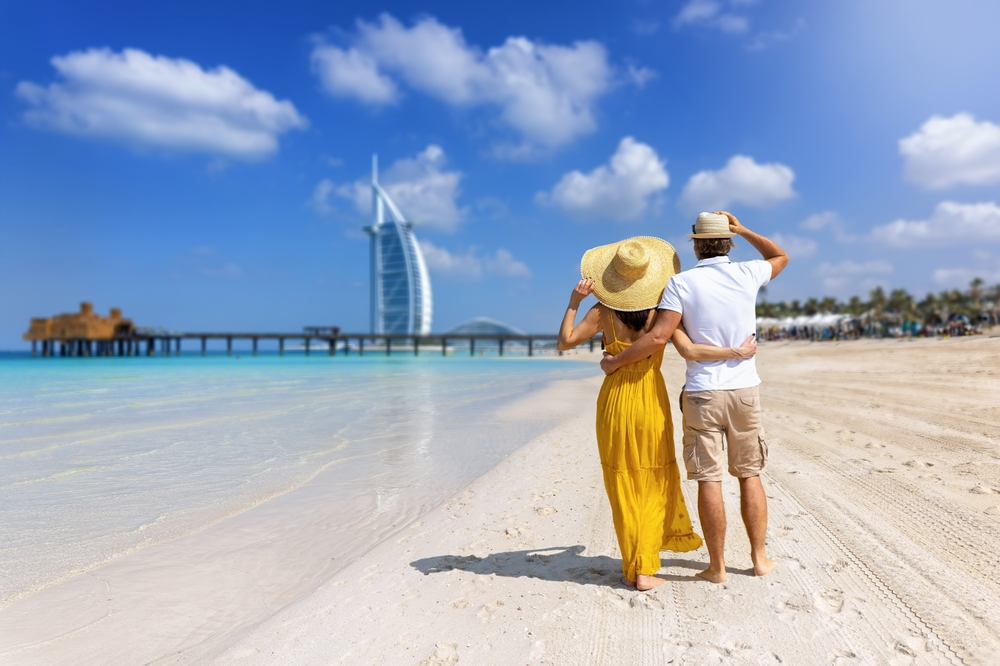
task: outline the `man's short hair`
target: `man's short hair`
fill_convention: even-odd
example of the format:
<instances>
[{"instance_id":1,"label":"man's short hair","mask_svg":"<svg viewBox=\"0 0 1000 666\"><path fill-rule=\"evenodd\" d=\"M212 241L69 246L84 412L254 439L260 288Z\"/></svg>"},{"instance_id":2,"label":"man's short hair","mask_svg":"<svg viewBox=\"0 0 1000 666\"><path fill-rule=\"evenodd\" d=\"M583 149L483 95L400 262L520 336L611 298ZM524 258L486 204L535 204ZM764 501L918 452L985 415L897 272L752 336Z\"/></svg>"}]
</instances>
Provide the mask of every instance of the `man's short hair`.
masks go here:
<instances>
[{"instance_id":1,"label":"man's short hair","mask_svg":"<svg viewBox=\"0 0 1000 666\"><path fill-rule=\"evenodd\" d=\"M695 253L700 259L704 259L721 256L727 256L730 251L735 247L735 243L729 238L695 238L693 239Z\"/></svg>"}]
</instances>

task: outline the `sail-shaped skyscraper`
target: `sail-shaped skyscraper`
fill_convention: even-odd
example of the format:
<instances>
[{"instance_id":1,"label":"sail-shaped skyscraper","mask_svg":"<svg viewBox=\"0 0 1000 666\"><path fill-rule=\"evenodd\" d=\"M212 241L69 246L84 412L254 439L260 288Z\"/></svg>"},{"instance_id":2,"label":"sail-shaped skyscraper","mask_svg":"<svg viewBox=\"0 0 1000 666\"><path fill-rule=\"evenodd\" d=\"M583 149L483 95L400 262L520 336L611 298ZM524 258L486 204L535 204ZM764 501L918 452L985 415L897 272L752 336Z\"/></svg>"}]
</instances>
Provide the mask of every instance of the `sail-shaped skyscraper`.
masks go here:
<instances>
[{"instance_id":1,"label":"sail-shaped skyscraper","mask_svg":"<svg viewBox=\"0 0 1000 666\"><path fill-rule=\"evenodd\" d=\"M426 335L430 333L432 318L432 293L425 262L413 232L413 223L406 220L396 205L378 182L377 155L373 158L372 187L373 223L363 230L371 236L371 333Z\"/></svg>"}]
</instances>

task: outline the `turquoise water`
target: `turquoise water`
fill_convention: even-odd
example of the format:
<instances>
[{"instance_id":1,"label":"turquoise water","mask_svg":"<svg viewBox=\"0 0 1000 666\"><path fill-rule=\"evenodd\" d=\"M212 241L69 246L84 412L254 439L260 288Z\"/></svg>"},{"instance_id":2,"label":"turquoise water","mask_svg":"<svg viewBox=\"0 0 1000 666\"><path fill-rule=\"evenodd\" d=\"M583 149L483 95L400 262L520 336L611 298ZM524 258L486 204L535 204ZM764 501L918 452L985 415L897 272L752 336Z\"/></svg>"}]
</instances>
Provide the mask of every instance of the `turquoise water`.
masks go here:
<instances>
[{"instance_id":1,"label":"turquoise water","mask_svg":"<svg viewBox=\"0 0 1000 666\"><path fill-rule=\"evenodd\" d=\"M361 493L372 496L370 512L401 516L414 505L442 500L554 423L559 415L510 420L497 414L502 407L556 380L595 376L597 364L543 359L403 357L181 356L141 358L0 358L0 607L59 580L144 547L194 532L302 485L321 472L334 490L327 501L350 503Z\"/></svg>"}]
</instances>

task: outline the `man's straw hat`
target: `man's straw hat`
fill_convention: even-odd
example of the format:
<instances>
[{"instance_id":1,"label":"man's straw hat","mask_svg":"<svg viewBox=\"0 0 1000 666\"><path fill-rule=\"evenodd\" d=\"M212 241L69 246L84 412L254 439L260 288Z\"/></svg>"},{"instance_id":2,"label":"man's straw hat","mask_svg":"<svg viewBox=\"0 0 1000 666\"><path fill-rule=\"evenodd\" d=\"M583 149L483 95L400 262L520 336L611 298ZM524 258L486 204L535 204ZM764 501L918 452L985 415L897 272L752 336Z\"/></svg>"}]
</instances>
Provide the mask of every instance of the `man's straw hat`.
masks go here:
<instances>
[{"instance_id":1,"label":"man's straw hat","mask_svg":"<svg viewBox=\"0 0 1000 666\"><path fill-rule=\"evenodd\" d=\"M591 249L584 254L581 263L581 277L594 279L593 293L603 305L619 311L638 311L653 308L658 304L663 290L669 278L680 271L680 261L673 247L665 241L652 237L635 237L629 239Z\"/></svg>"},{"instance_id":2,"label":"man's straw hat","mask_svg":"<svg viewBox=\"0 0 1000 666\"><path fill-rule=\"evenodd\" d=\"M698 215L696 222L692 228L693 233L687 235L691 238L702 238L706 239L721 238L731 238L736 235L730 231L728 216L707 212L703 212Z\"/></svg>"}]
</instances>

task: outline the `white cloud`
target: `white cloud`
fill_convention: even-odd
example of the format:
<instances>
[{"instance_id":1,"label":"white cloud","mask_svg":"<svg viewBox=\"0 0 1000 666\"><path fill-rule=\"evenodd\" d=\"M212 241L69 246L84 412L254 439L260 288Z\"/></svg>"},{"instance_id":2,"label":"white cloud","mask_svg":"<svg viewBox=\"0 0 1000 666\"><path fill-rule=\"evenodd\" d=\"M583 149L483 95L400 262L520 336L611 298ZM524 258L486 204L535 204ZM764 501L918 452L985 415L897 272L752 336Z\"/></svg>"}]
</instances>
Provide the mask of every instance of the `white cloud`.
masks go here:
<instances>
[{"instance_id":1,"label":"white cloud","mask_svg":"<svg viewBox=\"0 0 1000 666\"><path fill-rule=\"evenodd\" d=\"M459 279L480 279L484 274L505 277L531 278L531 271L524 263L514 258L510 252L502 248L498 249L493 255L479 256L476 248L471 248L460 254L454 254L425 240L421 240L419 243L429 270L436 274Z\"/></svg>"},{"instance_id":2,"label":"white cloud","mask_svg":"<svg viewBox=\"0 0 1000 666\"><path fill-rule=\"evenodd\" d=\"M318 215L325 216L331 214L334 210L329 201L329 195L336 190L336 185L328 179L322 179L316 186L310 199L309 204L315 211Z\"/></svg>"},{"instance_id":3,"label":"white cloud","mask_svg":"<svg viewBox=\"0 0 1000 666\"><path fill-rule=\"evenodd\" d=\"M837 212L828 210L811 215L801 222L799 227L809 231L816 231L827 230L831 231L838 242L844 243L848 243L852 242L856 239L854 235L847 233L845 224Z\"/></svg>"},{"instance_id":4,"label":"white cloud","mask_svg":"<svg viewBox=\"0 0 1000 666\"><path fill-rule=\"evenodd\" d=\"M850 284L856 283L860 279L869 278L868 284L874 287L874 282L870 280L873 276L886 275L893 272L893 266L887 262L879 260L860 263L848 260L835 264L824 262L815 271L816 276L820 278L824 288L831 291L836 291Z\"/></svg>"},{"instance_id":5,"label":"white cloud","mask_svg":"<svg viewBox=\"0 0 1000 666\"><path fill-rule=\"evenodd\" d=\"M694 211L703 210L711 211L724 209L732 202L757 207L767 206L796 196L792 186L795 176L792 169L780 163L757 164L750 156L736 155L731 158L723 169L716 171L702 171L693 175L685 186L679 202L683 208Z\"/></svg>"},{"instance_id":6,"label":"white cloud","mask_svg":"<svg viewBox=\"0 0 1000 666\"><path fill-rule=\"evenodd\" d=\"M273 154L278 148L278 136L289 130L306 128L307 122L290 101L275 99L269 92L256 89L250 82L225 66L206 71L191 61L151 55L141 50L127 49L119 54L106 49L91 49L52 58L51 62L63 80L44 87L30 82L19 82L15 92L31 106L24 114L25 122L33 127L54 130L80 136L114 140L136 145L210 153L246 159L259 159Z\"/></svg>"},{"instance_id":7,"label":"white cloud","mask_svg":"<svg viewBox=\"0 0 1000 666\"><path fill-rule=\"evenodd\" d=\"M396 81L402 82L412 89L458 107L490 106L499 110L500 121L516 130L532 145L557 146L595 129L592 107L597 98L614 87L615 77L604 47L596 41L578 41L569 46L548 45L520 37L509 37L502 45L486 50L467 44L460 29L447 27L432 17L420 19L410 29L385 13L374 24L358 20L356 34L350 37L351 47L343 50L320 42L313 51L313 64L326 91L333 95L350 97L374 104L391 103L397 99ZM648 70L637 70L629 75L638 84L648 80Z\"/></svg>"},{"instance_id":8,"label":"white cloud","mask_svg":"<svg viewBox=\"0 0 1000 666\"><path fill-rule=\"evenodd\" d=\"M461 172L444 170L446 158L442 148L431 144L414 158L400 159L379 175L379 183L387 192L407 219L423 226L445 231L453 231L464 218L466 210L458 207L456 201L460 194L459 184L462 177ZM328 200L331 193L353 201L358 212L368 216L371 211L371 189L369 179L360 179L354 182L335 186L327 180L322 181L316 186L311 203L313 208L322 214L328 213L330 209Z\"/></svg>"},{"instance_id":9,"label":"white cloud","mask_svg":"<svg viewBox=\"0 0 1000 666\"><path fill-rule=\"evenodd\" d=\"M745 47L750 51L761 51L783 42L789 41L798 35L806 26L804 19L800 18L788 29L784 30L763 31L755 34L751 42Z\"/></svg>"},{"instance_id":10,"label":"white cloud","mask_svg":"<svg viewBox=\"0 0 1000 666\"><path fill-rule=\"evenodd\" d=\"M619 221L633 220L648 212L652 198L669 186L669 176L662 161L650 146L636 141L631 137L624 137L608 164L597 167L588 174L575 170L564 175L550 193L538 193L535 198L538 203L555 205L572 217L583 220L603 218Z\"/></svg>"},{"instance_id":11,"label":"white cloud","mask_svg":"<svg viewBox=\"0 0 1000 666\"><path fill-rule=\"evenodd\" d=\"M818 247L818 243L812 239L778 233L771 235L772 240L776 243L792 258L801 258L810 256L814 254Z\"/></svg>"},{"instance_id":12,"label":"white cloud","mask_svg":"<svg viewBox=\"0 0 1000 666\"><path fill-rule=\"evenodd\" d=\"M1000 126L987 121L977 122L972 114L960 113L950 118L935 115L925 122L917 132L899 141L899 150L904 159L904 174L906 178L927 188L938 189L958 184L981 185L1000 183Z\"/></svg>"},{"instance_id":13,"label":"white cloud","mask_svg":"<svg viewBox=\"0 0 1000 666\"><path fill-rule=\"evenodd\" d=\"M928 220L911 221L898 219L888 224L874 228L871 235L874 239L898 247L909 247L927 245L936 246L969 242L993 242L1000 241L1000 209L995 202L986 202L973 204L963 204L950 201L945 201L938 204Z\"/></svg>"},{"instance_id":14,"label":"white cloud","mask_svg":"<svg viewBox=\"0 0 1000 666\"><path fill-rule=\"evenodd\" d=\"M355 49L344 50L325 44L319 44L314 50L311 56L313 68L318 74L325 90L331 94L355 98L367 103L384 104L396 102L399 92L391 79L379 73L377 64L373 58Z\"/></svg>"},{"instance_id":15,"label":"white cloud","mask_svg":"<svg viewBox=\"0 0 1000 666\"><path fill-rule=\"evenodd\" d=\"M698 25L715 28L727 33L742 33L747 31L749 27L748 18L725 11L723 2L715 0L690 0L680 11L674 19L674 26L679 27L687 25ZM754 4L753 3L737 0L731 3L734 6Z\"/></svg>"},{"instance_id":16,"label":"white cloud","mask_svg":"<svg viewBox=\"0 0 1000 666\"><path fill-rule=\"evenodd\" d=\"M934 271L933 275L933 279L936 284L946 287L959 288L967 288L974 278L978 278L983 279L986 285L1000 284L1000 268L995 268L987 270L980 270L965 268L942 268Z\"/></svg>"},{"instance_id":17,"label":"white cloud","mask_svg":"<svg viewBox=\"0 0 1000 666\"><path fill-rule=\"evenodd\" d=\"M631 64L629 64L627 68L627 76L630 81L639 88L643 88L648 82L656 78L658 75L656 71L645 67L637 67Z\"/></svg>"}]
</instances>

